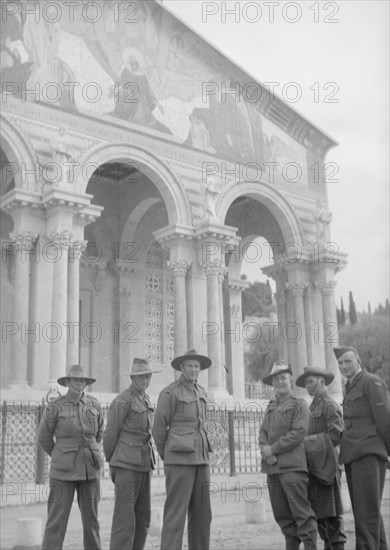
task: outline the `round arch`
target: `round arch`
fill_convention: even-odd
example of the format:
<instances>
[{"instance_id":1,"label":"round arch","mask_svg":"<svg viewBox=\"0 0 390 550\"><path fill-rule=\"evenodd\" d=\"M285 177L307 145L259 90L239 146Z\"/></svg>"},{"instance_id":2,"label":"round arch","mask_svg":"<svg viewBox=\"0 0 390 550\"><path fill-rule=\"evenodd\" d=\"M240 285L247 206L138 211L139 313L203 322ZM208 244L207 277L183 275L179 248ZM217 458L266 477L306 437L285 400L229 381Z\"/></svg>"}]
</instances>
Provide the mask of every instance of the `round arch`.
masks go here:
<instances>
[{"instance_id":1,"label":"round arch","mask_svg":"<svg viewBox=\"0 0 390 550\"><path fill-rule=\"evenodd\" d=\"M285 199L281 193L260 182L240 182L239 184L235 183L230 184L224 191L218 199L216 206L217 217L221 220L225 220L228 211L233 202L240 197L244 196L255 199L264 205L276 219L279 225L286 243L293 242L303 249L305 244L304 233L302 226L291 204Z\"/></svg>"},{"instance_id":2,"label":"round arch","mask_svg":"<svg viewBox=\"0 0 390 550\"><path fill-rule=\"evenodd\" d=\"M1 147L9 162L12 163L12 171L14 171L15 184L15 188L33 191L38 191L40 188L40 181L38 165L38 160L31 146L28 142L25 137L4 115L0 115L1 127L0 137Z\"/></svg>"},{"instance_id":3,"label":"round arch","mask_svg":"<svg viewBox=\"0 0 390 550\"><path fill-rule=\"evenodd\" d=\"M88 151L79 161L79 166L75 172L75 189L77 193L85 193L90 177L95 170L104 164L110 162L119 162L128 163L129 167L136 168L149 178L159 191L164 201L168 214L169 226L176 223L180 224L191 225L192 221L190 206L183 187L166 164L165 164L156 156L140 148L124 144L110 144L108 145L100 145Z\"/></svg>"}]
</instances>

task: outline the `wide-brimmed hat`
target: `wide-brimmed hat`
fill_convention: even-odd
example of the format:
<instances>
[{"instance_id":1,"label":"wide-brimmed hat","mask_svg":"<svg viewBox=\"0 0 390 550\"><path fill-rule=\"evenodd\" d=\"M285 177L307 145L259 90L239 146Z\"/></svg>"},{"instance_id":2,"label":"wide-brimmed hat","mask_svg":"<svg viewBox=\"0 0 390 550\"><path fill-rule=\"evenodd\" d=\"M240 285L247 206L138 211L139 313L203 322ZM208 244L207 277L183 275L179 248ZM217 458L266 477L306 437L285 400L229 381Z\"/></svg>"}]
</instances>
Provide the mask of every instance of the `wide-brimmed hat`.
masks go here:
<instances>
[{"instance_id":1,"label":"wide-brimmed hat","mask_svg":"<svg viewBox=\"0 0 390 550\"><path fill-rule=\"evenodd\" d=\"M286 372L292 375L291 365L286 365L283 361L277 360L279 361L274 362L270 374L263 378L263 383L272 386L272 379L274 375L279 374Z\"/></svg>"},{"instance_id":2,"label":"wide-brimmed hat","mask_svg":"<svg viewBox=\"0 0 390 550\"><path fill-rule=\"evenodd\" d=\"M147 374L151 374L161 372L161 370L152 369L149 363L146 359L134 358L133 361L131 368L129 370L129 375L132 376L142 375Z\"/></svg>"},{"instance_id":3,"label":"wide-brimmed hat","mask_svg":"<svg viewBox=\"0 0 390 550\"><path fill-rule=\"evenodd\" d=\"M357 358L359 358L359 354L355 347L349 346L338 346L334 348L333 349L334 353L336 357L336 359L338 359L345 353L349 351L351 351L355 354Z\"/></svg>"},{"instance_id":4,"label":"wide-brimmed hat","mask_svg":"<svg viewBox=\"0 0 390 550\"><path fill-rule=\"evenodd\" d=\"M329 385L334 379L334 375L329 371L316 367L307 366L303 368L304 372L298 377L296 381L296 385L300 387L305 387L305 381L308 376L316 376L314 377L320 376L325 379L325 385Z\"/></svg>"},{"instance_id":5,"label":"wide-brimmed hat","mask_svg":"<svg viewBox=\"0 0 390 550\"><path fill-rule=\"evenodd\" d=\"M210 358L206 356L198 354L196 350L193 348L188 350L181 356L175 358L171 363L172 367L176 370L181 371L180 366L184 360L195 359L199 361L201 366L201 370L205 370L211 366L212 362Z\"/></svg>"},{"instance_id":6,"label":"wide-brimmed hat","mask_svg":"<svg viewBox=\"0 0 390 550\"><path fill-rule=\"evenodd\" d=\"M79 365L75 364L70 367L66 376L65 376L58 378L57 383L63 386L67 386L66 382L71 378L80 378L85 379L86 383L86 385L89 385L95 382L97 380L94 378L88 377L85 372L83 368Z\"/></svg>"}]
</instances>

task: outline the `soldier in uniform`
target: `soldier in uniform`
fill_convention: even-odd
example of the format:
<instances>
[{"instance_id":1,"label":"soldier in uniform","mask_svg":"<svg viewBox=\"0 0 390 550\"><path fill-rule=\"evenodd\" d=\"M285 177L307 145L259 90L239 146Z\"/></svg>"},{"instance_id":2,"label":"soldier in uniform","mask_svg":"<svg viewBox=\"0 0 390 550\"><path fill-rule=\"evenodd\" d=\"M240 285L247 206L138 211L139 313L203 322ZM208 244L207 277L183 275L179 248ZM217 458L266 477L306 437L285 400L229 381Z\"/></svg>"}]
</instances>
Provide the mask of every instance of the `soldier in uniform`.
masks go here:
<instances>
[{"instance_id":1,"label":"soldier in uniform","mask_svg":"<svg viewBox=\"0 0 390 550\"><path fill-rule=\"evenodd\" d=\"M274 386L275 398L271 400L266 410L259 434L259 441L262 458L262 472L267 473L267 481L271 504L274 516L285 537L286 550L298 550L302 540L305 550L317 550L317 529L316 518L308 499L308 472L304 442L304 438L307 434L309 423L309 409L307 403L302 399L294 397L292 391L293 384L291 368L281 361L275 361L270 374L263 379L263 383Z\"/></svg>"},{"instance_id":2,"label":"soldier in uniform","mask_svg":"<svg viewBox=\"0 0 390 550\"><path fill-rule=\"evenodd\" d=\"M160 371L152 370L147 360L134 358L130 374L131 382L130 387L116 397L110 406L106 426L103 437L103 446L106 459L110 464L111 477L115 485L115 505L112 524L110 544L110 550L140 550L144 548L150 522L151 510L150 479L155 460L151 442L152 410L149 397L145 392L150 383L152 374Z\"/></svg>"},{"instance_id":3,"label":"soldier in uniform","mask_svg":"<svg viewBox=\"0 0 390 550\"><path fill-rule=\"evenodd\" d=\"M205 428L206 412L206 391L196 382L200 371L210 367L211 361L208 357L198 354L195 349L190 349L185 354L174 359L171 364L174 369L182 373L180 378L162 390L159 397L152 431L158 452L164 463L166 482L166 498L164 510L161 544L162 550L181 550L186 516L188 511L188 550L208 550L210 541L211 508L208 488L210 483L209 458L210 447Z\"/></svg>"},{"instance_id":4,"label":"soldier in uniform","mask_svg":"<svg viewBox=\"0 0 390 550\"><path fill-rule=\"evenodd\" d=\"M390 404L386 386L378 377L362 369L359 354L355 348L348 346L339 346L334 349L340 371L347 379L343 404L343 409L345 426L341 441L340 460L345 466L346 477L355 521L356 550L388 550L381 512L381 502L385 479L386 465L390 451Z\"/></svg>"},{"instance_id":5,"label":"soldier in uniform","mask_svg":"<svg viewBox=\"0 0 390 550\"><path fill-rule=\"evenodd\" d=\"M343 429L343 423L341 407L330 397L326 388L334 379L334 375L330 372L316 367L304 367L304 373L297 378L296 383L297 387L305 387L308 393L314 399L310 405L310 416L308 436L316 434L327 434L336 450L334 454L338 457L338 450ZM314 475L309 473L308 497L317 518L318 530L320 537L325 543L324 550L343 550L346 539L343 529L340 470L336 469L333 483L328 485L324 484Z\"/></svg>"},{"instance_id":6,"label":"soldier in uniform","mask_svg":"<svg viewBox=\"0 0 390 550\"><path fill-rule=\"evenodd\" d=\"M42 550L61 550L65 536L68 520L76 490L83 527L83 538L84 550L100 550L101 546L99 531L98 512L98 504L100 496L100 471L103 461L98 444L101 440L103 428L103 416L99 401L84 392L86 386L96 381L94 378L87 377L82 367L78 365L72 365L67 375L58 379L58 384L68 387L68 393L50 402L45 410L40 423L38 433L38 442L44 451L51 457L50 472L50 491L48 499L48 516L43 539Z\"/></svg>"}]
</instances>

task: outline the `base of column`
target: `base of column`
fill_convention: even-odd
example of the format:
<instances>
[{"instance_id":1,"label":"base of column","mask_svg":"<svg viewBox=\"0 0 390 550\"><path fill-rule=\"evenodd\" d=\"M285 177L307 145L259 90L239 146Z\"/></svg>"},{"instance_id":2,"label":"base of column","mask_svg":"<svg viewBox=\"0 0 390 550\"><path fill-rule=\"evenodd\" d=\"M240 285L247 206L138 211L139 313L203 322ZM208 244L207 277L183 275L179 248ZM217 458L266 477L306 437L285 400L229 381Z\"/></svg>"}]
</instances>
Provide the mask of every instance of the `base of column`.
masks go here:
<instances>
[{"instance_id":1,"label":"base of column","mask_svg":"<svg viewBox=\"0 0 390 550\"><path fill-rule=\"evenodd\" d=\"M227 406L233 404L234 400L234 397L228 393L228 391L224 388L212 387L208 387L207 392L208 402L215 403L219 405L224 404Z\"/></svg>"}]
</instances>

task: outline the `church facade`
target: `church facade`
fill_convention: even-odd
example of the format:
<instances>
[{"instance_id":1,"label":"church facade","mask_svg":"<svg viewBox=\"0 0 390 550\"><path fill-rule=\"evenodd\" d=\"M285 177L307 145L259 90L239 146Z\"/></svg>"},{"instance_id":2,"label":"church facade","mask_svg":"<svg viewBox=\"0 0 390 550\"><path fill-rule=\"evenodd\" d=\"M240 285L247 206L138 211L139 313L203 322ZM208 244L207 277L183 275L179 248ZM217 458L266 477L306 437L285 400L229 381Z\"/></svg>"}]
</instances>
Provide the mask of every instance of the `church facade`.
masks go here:
<instances>
[{"instance_id":1,"label":"church facade","mask_svg":"<svg viewBox=\"0 0 390 550\"><path fill-rule=\"evenodd\" d=\"M241 294L247 283L240 278L243 259L250 254L252 263L268 254L270 265L262 270L276 282L277 318L260 337L277 339L281 358L291 363L296 376L308 364L330 369L337 375L330 391L341 394L340 380L332 349L337 343L337 323L334 296L335 274L346 265L346 257L331 240L324 157L337 143L172 15L163 5L155 1L126 3L101 1L86 3L4 2L2 22L1 204L2 348L1 382L4 399L40 399L72 363L79 363L97 380L91 391L104 395L121 391L128 385L128 369L134 357L146 357L162 370L153 377L150 392L155 399L160 389L175 378L169 361L192 346L211 357L214 365L200 379L215 402L244 401L244 346L247 335L242 323ZM270 246L260 248L252 242L262 236Z\"/></svg>"}]
</instances>

